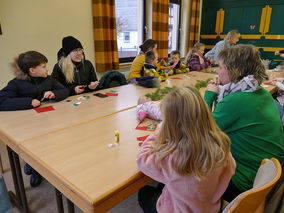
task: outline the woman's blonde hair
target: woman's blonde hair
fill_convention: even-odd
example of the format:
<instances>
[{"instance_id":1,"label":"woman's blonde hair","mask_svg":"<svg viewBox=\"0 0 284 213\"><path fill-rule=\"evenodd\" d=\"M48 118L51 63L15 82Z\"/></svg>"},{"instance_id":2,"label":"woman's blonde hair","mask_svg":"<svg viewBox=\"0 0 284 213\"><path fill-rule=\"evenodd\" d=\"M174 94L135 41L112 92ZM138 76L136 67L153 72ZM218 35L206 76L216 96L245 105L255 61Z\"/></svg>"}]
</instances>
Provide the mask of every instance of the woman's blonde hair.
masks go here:
<instances>
[{"instance_id":1,"label":"woman's blonde hair","mask_svg":"<svg viewBox=\"0 0 284 213\"><path fill-rule=\"evenodd\" d=\"M226 40L231 41L232 39L233 38L237 36L240 36L240 34L238 30L232 30L228 32L225 38Z\"/></svg>"},{"instance_id":2,"label":"woman's blonde hair","mask_svg":"<svg viewBox=\"0 0 284 213\"><path fill-rule=\"evenodd\" d=\"M216 124L209 108L195 87L178 87L164 97L161 104L161 109L163 116L163 121L158 136L157 142L153 144L153 150L158 156L157 166L161 164L163 166L162 160L172 153L173 157L171 162L172 166L177 173L181 175L192 175L200 180L217 167L224 165L230 151L230 140L226 134L222 132Z\"/></svg>"},{"instance_id":3,"label":"woman's blonde hair","mask_svg":"<svg viewBox=\"0 0 284 213\"><path fill-rule=\"evenodd\" d=\"M226 49L220 52L218 56L219 61L223 62L224 66L227 70L230 81L235 83L239 81L244 77L249 75L253 75L256 80L258 81L259 85L265 80L268 80L268 76L265 72L265 68L261 60L259 52L256 49L253 45L249 45L239 44Z\"/></svg>"},{"instance_id":4,"label":"woman's blonde hair","mask_svg":"<svg viewBox=\"0 0 284 213\"><path fill-rule=\"evenodd\" d=\"M60 67L66 79L66 82L69 83L73 83L74 81L74 65L71 59L70 53L69 55L65 57L63 55L61 58L58 63L59 63L59 67Z\"/></svg>"},{"instance_id":5,"label":"woman's blonde hair","mask_svg":"<svg viewBox=\"0 0 284 213\"><path fill-rule=\"evenodd\" d=\"M190 49L186 56L184 60L184 64L189 65L190 59L192 54L197 53L195 52L201 48L201 47L205 47L205 44L201 43L195 43L192 49Z\"/></svg>"}]
</instances>

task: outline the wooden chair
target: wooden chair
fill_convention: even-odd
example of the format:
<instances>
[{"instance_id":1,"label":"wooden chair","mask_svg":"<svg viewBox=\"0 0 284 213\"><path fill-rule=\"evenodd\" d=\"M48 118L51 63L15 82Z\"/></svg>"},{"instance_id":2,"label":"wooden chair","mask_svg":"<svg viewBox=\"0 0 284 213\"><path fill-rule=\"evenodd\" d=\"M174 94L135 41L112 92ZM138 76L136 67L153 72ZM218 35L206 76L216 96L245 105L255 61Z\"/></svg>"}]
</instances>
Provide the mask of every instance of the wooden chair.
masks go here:
<instances>
[{"instance_id":1,"label":"wooden chair","mask_svg":"<svg viewBox=\"0 0 284 213\"><path fill-rule=\"evenodd\" d=\"M266 197L269 192L279 179L281 175L282 171L281 166L278 160L274 158L269 159L266 159L263 160L254 180L253 188L249 190L242 193L238 196L231 202L230 202L222 212L223 213L245 213L243 212L252 213L262 213L264 210L265 201Z\"/></svg>"}]
</instances>

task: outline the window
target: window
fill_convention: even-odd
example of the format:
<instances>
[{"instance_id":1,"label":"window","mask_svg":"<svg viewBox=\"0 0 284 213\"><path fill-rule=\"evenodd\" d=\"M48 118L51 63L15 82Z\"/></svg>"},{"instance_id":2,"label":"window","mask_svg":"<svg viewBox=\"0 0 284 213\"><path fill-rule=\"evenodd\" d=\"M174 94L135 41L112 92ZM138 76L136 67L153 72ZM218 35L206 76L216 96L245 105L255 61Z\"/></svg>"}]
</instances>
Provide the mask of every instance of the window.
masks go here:
<instances>
[{"instance_id":1,"label":"window","mask_svg":"<svg viewBox=\"0 0 284 213\"><path fill-rule=\"evenodd\" d=\"M116 25L117 31L117 40L119 59L119 63L126 62L131 62L135 58L138 53L139 49L139 45L144 42L144 33L143 31L145 22L144 19L144 0L115 0Z\"/></svg>"},{"instance_id":2,"label":"window","mask_svg":"<svg viewBox=\"0 0 284 213\"><path fill-rule=\"evenodd\" d=\"M169 9L169 30L168 49L168 53L169 53L174 50L178 50L179 46L179 37L180 19L180 8L181 2L178 0L170 0Z\"/></svg>"},{"instance_id":3,"label":"window","mask_svg":"<svg viewBox=\"0 0 284 213\"><path fill-rule=\"evenodd\" d=\"M129 43L130 41L130 32L124 32L124 41L125 43Z\"/></svg>"}]
</instances>

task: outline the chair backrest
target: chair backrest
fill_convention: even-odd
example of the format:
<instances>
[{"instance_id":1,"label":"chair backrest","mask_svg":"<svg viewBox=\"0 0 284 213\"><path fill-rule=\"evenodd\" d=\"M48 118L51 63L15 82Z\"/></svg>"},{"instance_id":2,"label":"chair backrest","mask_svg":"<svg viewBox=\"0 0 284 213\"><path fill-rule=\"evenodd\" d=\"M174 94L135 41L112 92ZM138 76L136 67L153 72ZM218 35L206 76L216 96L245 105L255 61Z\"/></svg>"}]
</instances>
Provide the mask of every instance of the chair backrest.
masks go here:
<instances>
[{"instance_id":1,"label":"chair backrest","mask_svg":"<svg viewBox=\"0 0 284 213\"><path fill-rule=\"evenodd\" d=\"M114 87L124 85L128 84L127 83L125 76L121 73L117 71L108 71L104 73L104 74L99 81L100 82L98 88L96 89L105 89Z\"/></svg>"},{"instance_id":2,"label":"chair backrest","mask_svg":"<svg viewBox=\"0 0 284 213\"><path fill-rule=\"evenodd\" d=\"M264 205L266 197L269 192L276 183L280 177L282 172L281 166L278 160L274 158L269 159L264 159L261 164L260 168L259 168L254 181L253 188L240 194L224 209L222 213L240 213L249 212L247 213L263 212Z\"/></svg>"}]
</instances>

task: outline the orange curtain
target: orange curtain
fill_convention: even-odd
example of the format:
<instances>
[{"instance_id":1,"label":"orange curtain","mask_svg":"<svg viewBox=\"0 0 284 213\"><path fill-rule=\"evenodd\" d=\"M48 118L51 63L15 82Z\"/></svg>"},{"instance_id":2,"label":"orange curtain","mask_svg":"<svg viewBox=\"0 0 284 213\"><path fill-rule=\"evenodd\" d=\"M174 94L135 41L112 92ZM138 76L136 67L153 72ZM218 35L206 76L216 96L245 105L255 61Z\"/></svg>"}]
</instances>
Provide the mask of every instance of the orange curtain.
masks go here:
<instances>
[{"instance_id":1,"label":"orange curtain","mask_svg":"<svg viewBox=\"0 0 284 213\"><path fill-rule=\"evenodd\" d=\"M169 22L169 0L153 0L152 27L152 39L156 41L157 41L158 50L159 58L163 58L167 59L168 57L168 40Z\"/></svg>"},{"instance_id":2,"label":"orange curtain","mask_svg":"<svg viewBox=\"0 0 284 213\"><path fill-rule=\"evenodd\" d=\"M194 44L198 42L199 30L199 23L200 5L200 0L191 0L191 4L190 21L190 27L189 44L189 48L192 48Z\"/></svg>"},{"instance_id":3,"label":"orange curtain","mask_svg":"<svg viewBox=\"0 0 284 213\"><path fill-rule=\"evenodd\" d=\"M96 70L98 72L104 72L110 70L115 70L119 69L119 61L117 45L116 23L115 14L115 0L92 0L93 23L94 37L95 54Z\"/></svg>"}]
</instances>

